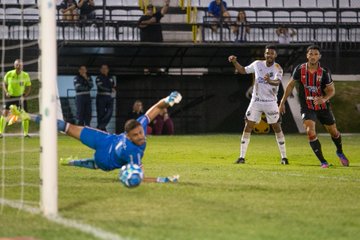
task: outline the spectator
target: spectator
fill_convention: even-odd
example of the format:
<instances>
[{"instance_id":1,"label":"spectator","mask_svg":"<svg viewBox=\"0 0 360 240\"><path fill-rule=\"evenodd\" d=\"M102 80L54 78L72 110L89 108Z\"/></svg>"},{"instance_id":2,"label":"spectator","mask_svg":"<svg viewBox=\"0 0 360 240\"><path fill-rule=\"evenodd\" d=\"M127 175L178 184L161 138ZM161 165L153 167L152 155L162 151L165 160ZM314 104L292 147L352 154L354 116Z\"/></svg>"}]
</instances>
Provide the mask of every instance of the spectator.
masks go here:
<instances>
[{"instance_id":1,"label":"spectator","mask_svg":"<svg viewBox=\"0 0 360 240\"><path fill-rule=\"evenodd\" d=\"M133 105L132 110L132 111L128 113L128 119L126 120L132 119L136 119L144 114L143 108L143 104L141 100L136 100Z\"/></svg>"},{"instance_id":2,"label":"spectator","mask_svg":"<svg viewBox=\"0 0 360 240\"><path fill-rule=\"evenodd\" d=\"M64 20L71 21L75 21L79 19L77 8L77 5L75 0L62 0L61 4L60 5L60 13L62 14L61 19Z\"/></svg>"},{"instance_id":3,"label":"spectator","mask_svg":"<svg viewBox=\"0 0 360 240\"><path fill-rule=\"evenodd\" d=\"M100 69L100 75L96 78L97 92L96 100L97 116L97 128L103 131L107 131L106 127L110 121L113 113L113 99L112 95L115 90L115 80L113 76L109 75L109 68L107 64L103 64Z\"/></svg>"},{"instance_id":4,"label":"spectator","mask_svg":"<svg viewBox=\"0 0 360 240\"><path fill-rule=\"evenodd\" d=\"M133 119L137 119L143 115L144 115L143 104L141 100L136 100L133 105L132 111L128 113L128 118L127 120ZM147 126L146 132L148 133L146 134L151 134L152 132L152 128L149 126Z\"/></svg>"},{"instance_id":5,"label":"spectator","mask_svg":"<svg viewBox=\"0 0 360 240\"><path fill-rule=\"evenodd\" d=\"M276 33L278 36L278 40L280 44L289 44L291 41L293 36L295 36L297 34L295 30L291 28L290 29L284 25L281 25L277 30L276 28Z\"/></svg>"},{"instance_id":6,"label":"spectator","mask_svg":"<svg viewBox=\"0 0 360 240\"><path fill-rule=\"evenodd\" d=\"M87 74L87 70L86 66L82 65L79 68L79 74L75 76L74 80L74 84L76 92L76 103L77 111L78 125L85 126L90 126L91 116L92 111L91 106L91 100L90 91L93 87L93 83L91 78L92 77Z\"/></svg>"},{"instance_id":7,"label":"spectator","mask_svg":"<svg viewBox=\"0 0 360 240\"><path fill-rule=\"evenodd\" d=\"M29 74L23 70L23 61L17 58L14 62L14 69L7 72L4 77L3 86L3 91L5 102L3 108L3 114L0 118L0 138L2 138L7 123L7 119L9 111L11 105L15 105L19 107L25 111L27 111L27 101L26 99L29 95L31 91L31 82ZM29 127L29 120L22 121L22 125L24 137L29 137L28 133Z\"/></svg>"},{"instance_id":8,"label":"spectator","mask_svg":"<svg viewBox=\"0 0 360 240\"><path fill-rule=\"evenodd\" d=\"M162 9L153 14L153 5L151 4L147 6L145 15L141 16L138 22L138 26L140 29L140 41L143 42L161 42L163 41L162 30L160 23L161 18L167 13L169 6L170 0L165 0Z\"/></svg>"},{"instance_id":9,"label":"spectator","mask_svg":"<svg viewBox=\"0 0 360 240\"><path fill-rule=\"evenodd\" d=\"M224 22L227 22L227 24L230 20L230 15L227 10L227 4L225 1L221 0L215 0L211 2L210 3L208 9L208 15L211 17L215 18L217 22L224 20ZM210 27L214 30L212 31L217 31L217 24L213 25Z\"/></svg>"},{"instance_id":10,"label":"spectator","mask_svg":"<svg viewBox=\"0 0 360 240\"><path fill-rule=\"evenodd\" d=\"M79 0L77 7L79 8L80 12L80 19L82 20L95 19L96 15L95 10L95 5L94 0Z\"/></svg>"},{"instance_id":11,"label":"spectator","mask_svg":"<svg viewBox=\"0 0 360 240\"><path fill-rule=\"evenodd\" d=\"M167 109L163 109L163 111L159 113L159 115L153 120L152 127L152 133L155 135L173 135L174 133L174 125L172 120L169 116Z\"/></svg>"},{"instance_id":12,"label":"spectator","mask_svg":"<svg viewBox=\"0 0 360 240\"><path fill-rule=\"evenodd\" d=\"M250 28L248 25L246 17L246 13L244 11L240 10L238 13L236 20L236 24L233 30L233 31L235 35L235 42L246 42L247 40L247 34L251 33L250 32Z\"/></svg>"}]
</instances>

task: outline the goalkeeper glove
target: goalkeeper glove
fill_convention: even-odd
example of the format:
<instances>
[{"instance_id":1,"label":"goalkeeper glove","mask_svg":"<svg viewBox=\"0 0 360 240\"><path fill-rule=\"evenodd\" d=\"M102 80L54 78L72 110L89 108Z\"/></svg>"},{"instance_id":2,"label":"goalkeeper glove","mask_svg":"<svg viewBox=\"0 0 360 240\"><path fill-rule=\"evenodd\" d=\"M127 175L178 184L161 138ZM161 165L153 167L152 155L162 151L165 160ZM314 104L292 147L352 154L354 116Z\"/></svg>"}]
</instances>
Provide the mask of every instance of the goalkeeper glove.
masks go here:
<instances>
[{"instance_id":1,"label":"goalkeeper glove","mask_svg":"<svg viewBox=\"0 0 360 240\"><path fill-rule=\"evenodd\" d=\"M15 105L10 105L9 110L10 108L10 115L8 117L8 125L12 125L13 124L19 119L23 121L25 120L29 120L30 118L30 116L22 109L17 109L19 108Z\"/></svg>"},{"instance_id":2,"label":"goalkeeper glove","mask_svg":"<svg viewBox=\"0 0 360 240\"><path fill-rule=\"evenodd\" d=\"M175 104L179 103L182 99L182 97L180 93L176 91L173 91L169 96L165 98L165 103L169 104L171 107Z\"/></svg>"},{"instance_id":3,"label":"goalkeeper glove","mask_svg":"<svg viewBox=\"0 0 360 240\"><path fill-rule=\"evenodd\" d=\"M173 175L175 176L163 177L158 177L156 181L158 183L170 183L168 182L174 183L178 182L178 181L180 177L179 175Z\"/></svg>"}]
</instances>

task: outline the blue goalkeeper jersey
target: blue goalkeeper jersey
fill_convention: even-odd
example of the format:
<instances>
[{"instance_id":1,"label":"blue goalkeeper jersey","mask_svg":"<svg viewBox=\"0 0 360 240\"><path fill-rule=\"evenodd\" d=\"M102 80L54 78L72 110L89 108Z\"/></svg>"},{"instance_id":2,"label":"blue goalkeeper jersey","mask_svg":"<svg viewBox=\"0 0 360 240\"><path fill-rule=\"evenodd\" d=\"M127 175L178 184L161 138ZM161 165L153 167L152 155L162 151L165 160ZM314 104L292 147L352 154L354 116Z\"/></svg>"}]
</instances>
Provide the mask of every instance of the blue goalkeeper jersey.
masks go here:
<instances>
[{"instance_id":1,"label":"blue goalkeeper jersey","mask_svg":"<svg viewBox=\"0 0 360 240\"><path fill-rule=\"evenodd\" d=\"M119 134L121 135L110 134L94 129L85 127L80 134L80 138L81 142L91 148L96 150L94 155L94 159L98 167L104 171L108 171L120 168L124 165L131 163L141 166L142 162L141 160L144 155L144 152L146 147L146 143L140 146L134 144L127 138L125 133ZM145 134L149 122L149 118L145 115L143 115L136 120L142 125Z\"/></svg>"}]
</instances>

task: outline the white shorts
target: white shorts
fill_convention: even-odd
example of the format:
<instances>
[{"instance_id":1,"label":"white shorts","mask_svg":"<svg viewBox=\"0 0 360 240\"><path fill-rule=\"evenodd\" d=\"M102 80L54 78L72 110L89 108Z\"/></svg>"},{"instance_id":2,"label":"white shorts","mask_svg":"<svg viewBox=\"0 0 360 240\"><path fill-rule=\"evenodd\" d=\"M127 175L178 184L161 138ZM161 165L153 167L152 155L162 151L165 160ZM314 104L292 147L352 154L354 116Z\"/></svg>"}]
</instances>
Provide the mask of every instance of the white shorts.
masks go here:
<instances>
[{"instance_id":1,"label":"white shorts","mask_svg":"<svg viewBox=\"0 0 360 240\"><path fill-rule=\"evenodd\" d=\"M258 123L260 122L262 113L265 113L268 125L269 124L273 124L278 122L280 117L278 106L276 102L265 102L267 103L255 101L252 100L250 103L246 112L245 119Z\"/></svg>"}]
</instances>

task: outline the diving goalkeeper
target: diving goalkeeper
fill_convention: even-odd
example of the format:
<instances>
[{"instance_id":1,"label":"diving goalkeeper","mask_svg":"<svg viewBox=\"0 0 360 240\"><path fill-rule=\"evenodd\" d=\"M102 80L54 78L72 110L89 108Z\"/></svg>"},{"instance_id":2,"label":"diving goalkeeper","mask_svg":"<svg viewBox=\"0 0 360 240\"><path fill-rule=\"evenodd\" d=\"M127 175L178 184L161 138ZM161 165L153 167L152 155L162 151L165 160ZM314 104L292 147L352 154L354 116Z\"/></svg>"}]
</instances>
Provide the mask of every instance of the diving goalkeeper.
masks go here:
<instances>
[{"instance_id":1,"label":"diving goalkeeper","mask_svg":"<svg viewBox=\"0 0 360 240\"><path fill-rule=\"evenodd\" d=\"M110 171L115 169L119 169L123 166L129 164L138 164L142 169L142 160L146 146L146 129L148 124L164 109L180 102L182 98L181 94L175 91L165 98L162 99L150 108L146 113L135 120L135 119L128 120L125 124L125 132L119 135L111 134L95 129L88 127L74 125L58 119L57 126L59 131L64 132L68 135L80 141L87 146L95 150L94 156L90 159L74 160L70 160L61 164L94 169L100 169L106 171ZM19 115L22 120L30 119L40 124L41 116L39 115L27 114L28 113L18 111L16 108L11 113L15 115ZM169 177L167 178L144 178L144 181L151 182L160 182L177 181L176 177Z\"/></svg>"}]
</instances>

